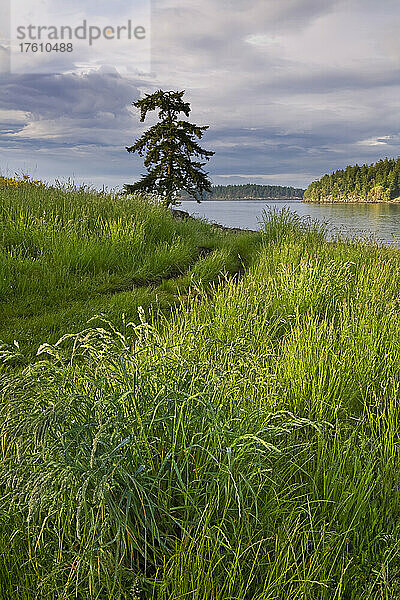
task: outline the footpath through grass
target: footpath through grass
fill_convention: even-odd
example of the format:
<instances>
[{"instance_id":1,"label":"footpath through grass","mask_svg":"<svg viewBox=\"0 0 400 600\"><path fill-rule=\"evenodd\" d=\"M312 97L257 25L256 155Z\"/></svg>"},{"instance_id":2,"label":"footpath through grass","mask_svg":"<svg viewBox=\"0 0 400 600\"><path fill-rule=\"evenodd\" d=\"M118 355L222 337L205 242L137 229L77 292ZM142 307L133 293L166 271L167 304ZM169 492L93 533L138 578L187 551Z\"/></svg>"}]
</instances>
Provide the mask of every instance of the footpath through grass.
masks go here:
<instances>
[{"instance_id":1,"label":"footpath through grass","mask_svg":"<svg viewBox=\"0 0 400 600\"><path fill-rule=\"evenodd\" d=\"M188 287L183 300L167 313L139 309L137 320L120 328L107 321L42 347L36 360L12 373L9 366L3 373L1 415L0 598L78 599L237 600L387 600L400 597L400 476L399 465L400 251L366 244L326 243L323 232L286 214L270 216L249 266L240 278L225 276L213 284L196 282L193 295Z\"/></svg>"},{"instance_id":2,"label":"footpath through grass","mask_svg":"<svg viewBox=\"0 0 400 600\"><path fill-rule=\"evenodd\" d=\"M49 188L27 182L18 186L0 187L0 340L10 345L15 338L29 352L34 351L43 339L54 341L67 331L79 331L91 317L99 313L120 322L123 312L128 320L137 318L137 308L167 307L194 285L215 280L223 273L234 273L250 260L261 236L245 234L233 235L200 221L175 219L172 213L144 199L90 192L85 189L65 189Z\"/></svg>"}]
</instances>

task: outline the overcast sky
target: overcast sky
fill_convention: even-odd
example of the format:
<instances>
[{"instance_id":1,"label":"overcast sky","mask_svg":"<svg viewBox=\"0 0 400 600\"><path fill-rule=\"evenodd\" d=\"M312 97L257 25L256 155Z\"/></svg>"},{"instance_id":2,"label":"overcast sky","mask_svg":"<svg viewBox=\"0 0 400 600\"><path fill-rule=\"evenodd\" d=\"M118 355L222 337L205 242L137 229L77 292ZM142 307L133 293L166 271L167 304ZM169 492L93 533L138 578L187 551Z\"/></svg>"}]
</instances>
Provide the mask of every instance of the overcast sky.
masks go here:
<instances>
[{"instance_id":1,"label":"overcast sky","mask_svg":"<svg viewBox=\"0 0 400 600\"><path fill-rule=\"evenodd\" d=\"M395 0L204 0L153 0L151 35L152 62L150 72L136 72L129 51L107 62L86 60L67 65L63 72L42 74L9 74L4 67L0 79L0 168L3 173L28 172L45 179L61 178L101 185L115 186L137 179L143 171L141 159L128 154L125 149L144 130L131 103L145 93L160 89L185 89L192 106L191 121L211 126L204 138L204 146L217 152L206 167L214 183L269 183L304 187L323 174L352 163L373 162L385 156L400 156L400 3ZM125 19L129 11L129 2L112 2L114 19ZM81 1L87 20L98 13L98 3ZM46 0L46 6L55 8L59 0ZM132 3L132 20L136 9Z\"/></svg>"}]
</instances>

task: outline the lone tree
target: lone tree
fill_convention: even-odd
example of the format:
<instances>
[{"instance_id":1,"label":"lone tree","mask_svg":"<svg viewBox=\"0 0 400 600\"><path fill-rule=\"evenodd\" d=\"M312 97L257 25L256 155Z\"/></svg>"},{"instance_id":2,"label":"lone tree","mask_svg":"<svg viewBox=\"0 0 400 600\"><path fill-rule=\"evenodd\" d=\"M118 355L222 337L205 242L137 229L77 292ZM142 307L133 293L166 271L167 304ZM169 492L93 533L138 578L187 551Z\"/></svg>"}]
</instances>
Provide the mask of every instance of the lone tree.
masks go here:
<instances>
[{"instance_id":1,"label":"lone tree","mask_svg":"<svg viewBox=\"0 0 400 600\"><path fill-rule=\"evenodd\" d=\"M137 183L124 185L126 193L145 192L157 193L163 197L166 206L177 203L180 192L185 191L199 202L205 192L211 191L211 183L207 174L203 169L204 163L215 153L201 148L196 140L201 139L208 126L198 126L187 121L178 119L181 112L188 118L191 110L190 104L183 100L184 91L179 92L159 90L152 94L146 94L144 98L132 104L141 111L141 121L144 122L148 112L158 111L159 122L148 130L136 141L134 145L126 148L128 152L133 153L137 152L141 157L145 155L144 164L148 171Z\"/></svg>"}]
</instances>

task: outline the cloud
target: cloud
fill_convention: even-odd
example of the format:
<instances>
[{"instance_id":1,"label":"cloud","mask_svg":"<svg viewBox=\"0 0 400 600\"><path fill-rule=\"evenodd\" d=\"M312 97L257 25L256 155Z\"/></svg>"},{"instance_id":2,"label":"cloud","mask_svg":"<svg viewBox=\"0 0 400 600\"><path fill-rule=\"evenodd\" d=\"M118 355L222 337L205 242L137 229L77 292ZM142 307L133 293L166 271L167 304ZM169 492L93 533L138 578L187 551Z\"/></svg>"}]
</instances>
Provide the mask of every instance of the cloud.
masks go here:
<instances>
[{"instance_id":1,"label":"cloud","mask_svg":"<svg viewBox=\"0 0 400 600\"><path fill-rule=\"evenodd\" d=\"M160 89L185 89L193 110L191 116L194 122L211 125L204 138L204 144L217 152L207 166L215 182L250 180L289 183L303 186L324 173L354 162L372 162L386 155L400 155L399 115L400 103L400 44L398 34L400 6L395 0L386 0L384 5L368 0L250 0L154 0L152 24L152 74L139 77L125 76L122 70L82 68L56 75L28 75L3 77L0 88L0 144L9 159L19 163L34 150L39 171L52 174L57 166L80 173L87 169L88 178L109 180L133 178L143 171L141 160L128 155L123 148L144 130L130 104L142 93ZM114 12L127 12L122 5L115 3Z\"/></svg>"},{"instance_id":2,"label":"cloud","mask_svg":"<svg viewBox=\"0 0 400 600\"><path fill-rule=\"evenodd\" d=\"M38 145L49 144L71 145L85 143L101 145L122 142L122 136L134 128L130 107L131 103L139 97L139 90L133 82L114 72L92 71L86 74L70 74L9 76L2 84L0 91L0 120L2 114L7 115L10 122L18 129L2 137L2 145L17 139L22 143L36 141Z\"/></svg>"},{"instance_id":3,"label":"cloud","mask_svg":"<svg viewBox=\"0 0 400 600\"><path fill-rule=\"evenodd\" d=\"M0 92L0 108L11 108L28 112L38 118L62 117L66 116L81 119L91 118L100 112L117 115L125 114L130 103L139 96L139 90L128 80L116 73L92 71L85 74L78 74L72 73L48 75L30 75L10 76L2 81Z\"/></svg>"}]
</instances>

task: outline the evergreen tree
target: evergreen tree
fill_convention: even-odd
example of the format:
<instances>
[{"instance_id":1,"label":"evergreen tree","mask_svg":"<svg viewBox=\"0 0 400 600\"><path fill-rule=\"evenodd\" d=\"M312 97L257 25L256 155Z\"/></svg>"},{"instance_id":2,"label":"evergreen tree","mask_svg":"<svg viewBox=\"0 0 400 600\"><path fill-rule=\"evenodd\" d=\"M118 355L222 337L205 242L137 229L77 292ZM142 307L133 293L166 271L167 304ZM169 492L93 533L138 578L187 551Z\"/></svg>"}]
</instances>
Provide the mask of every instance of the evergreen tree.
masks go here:
<instances>
[{"instance_id":1,"label":"evergreen tree","mask_svg":"<svg viewBox=\"0 0 400 600\"><path fill-rule=\"evenodd\" d=\"M298 199L302 198L304 193L303 189L286 186L276 186L252 184L233 185L217 185L212 187L210 193L207 193L207 199L215 200L246 199L290 199L288 198Z\"/></svg>"},{"instance_id":2,"label":"evergreen tree","mask_svg":"<svg viewBox=\"0 0 400 600\"><path fill-rule=\"evenodd\" d=\"M134 145L126 148L128 152L133 153L137 152L141 157L145 155L144 164L148 171L137 183L125 185L125 193L146 192L156 193L163 197L165 205L176 204L182 190L199 202L205 192L211 191L211 183L203 167L206 163L201 161L208 160L215 153L201 148L197 142L203 135L208 126L199 126L180 119L179 115L183 114L188 118L191 110L190 104L183 100L184 91L179 92L159 90L152 94L146 94L144 98L132 104L141 111L141 122L144 122L148 112L157 111L159 122L148 130L136 141Z\"/></svg>"},{"instance_id":3,"label":"evergreen tree","mask_svg":"<svg viewBox=\"0 0 400 600\"><path fill-rule=\"evenodd\" d=\"M325 175L318 181L314 182L309 186L304 195L305 200L324 202L347 201L363 201L378 202L393 201L400 202L400 159L390 159L386 158L374 164L348 167L344 170L339 170L329 175Z\"/></svg>"}]
</instances>

